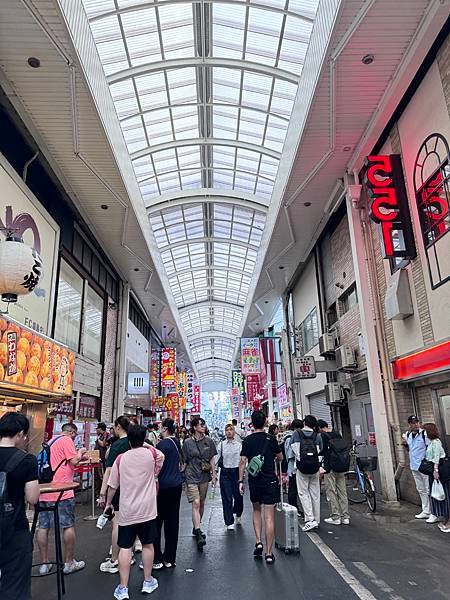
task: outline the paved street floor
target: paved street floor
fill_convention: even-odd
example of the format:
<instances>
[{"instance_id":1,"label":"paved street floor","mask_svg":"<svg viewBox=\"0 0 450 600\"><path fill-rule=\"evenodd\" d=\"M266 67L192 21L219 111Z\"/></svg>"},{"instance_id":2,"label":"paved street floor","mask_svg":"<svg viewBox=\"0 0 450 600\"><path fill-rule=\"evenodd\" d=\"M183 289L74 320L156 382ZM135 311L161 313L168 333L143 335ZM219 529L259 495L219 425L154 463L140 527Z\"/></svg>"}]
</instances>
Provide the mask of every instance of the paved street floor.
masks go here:
<instances>
[{"instance_id":1,"label":"paved street floor","mask_svg":"<svg viewBox=\"0 0 450 600\"><path fill-rule=\"evenodd\" d=\"M218 492L216 498L209 501L202 526L207 535L207 544L203 553L198 552L191 534L190 506L183 498L177 568L154 572L161 586L151 595L155 600L189 598L192 593L201 600L234 600L238 598L253 600L272 598L287 600L355 600L436 600L450 598L449 539L434 526L415 520L416 507L405 505L395 510L383 510L375 517L366 514L363 506L351 511L351 526L327 526L323 521L319 530L308 534L300 533L301 555L288 555L276 550L276 562L272 567L252 558L254 539L248 498L242 525L233 532L226 532L223 523L220 496ZM88 512L88 507L78 506L76 559L86 560L86 569L66 578L66 600L111 600L119 576L99 572L99 564L108 555L110 527L98 531L94 522L82 520ZM52 600L57 597L55 576L33 578L33 600ZM142 573L137 564L131 568L130 599L143 597L140 592ZM324 517L329 514L324 504Z\"/></svg>"}]
</instances>

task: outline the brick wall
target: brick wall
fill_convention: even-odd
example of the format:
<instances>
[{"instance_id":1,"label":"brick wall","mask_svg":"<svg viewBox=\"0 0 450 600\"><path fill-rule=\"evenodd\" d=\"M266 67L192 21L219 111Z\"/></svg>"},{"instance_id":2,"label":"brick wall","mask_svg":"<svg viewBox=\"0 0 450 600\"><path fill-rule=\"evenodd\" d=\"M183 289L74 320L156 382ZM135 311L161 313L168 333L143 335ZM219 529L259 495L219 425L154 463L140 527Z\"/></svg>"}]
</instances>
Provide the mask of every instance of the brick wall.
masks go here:
<instances>
[{"instance_id":1,"label":"brick wall","mask_svg":"<svg viewBox=\"0 0 450 600\"><path fill-rule=\"evenodd\" d=\"M116 352L116 344L118 311L108 307L106 321L105 346L105 350L103 374L102 387L101 410L101 420L107 422L111 422L113 414L114 393ZM109 300L108 304L112 304L113 300Z\"/></svg>"}]
</instances>

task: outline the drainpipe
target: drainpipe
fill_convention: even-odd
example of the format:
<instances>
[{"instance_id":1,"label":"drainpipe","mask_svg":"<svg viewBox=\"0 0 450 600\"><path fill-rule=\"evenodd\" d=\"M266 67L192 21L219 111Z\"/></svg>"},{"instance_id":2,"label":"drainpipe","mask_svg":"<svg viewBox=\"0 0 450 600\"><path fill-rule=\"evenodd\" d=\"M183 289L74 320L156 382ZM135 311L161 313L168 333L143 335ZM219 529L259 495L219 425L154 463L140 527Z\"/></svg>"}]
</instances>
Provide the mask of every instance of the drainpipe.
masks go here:
<instances>
[{"instance_id":1,"label":"drainpipe","mask_svg":"<svg viewBox=\"0 0 450 600\"><path fill-rule=\"evenodd\" d=\"M373 293L372 297L375 321L375 330L379 351L379 356L383 378L383 386L388 416L393 433L395 457L397 459L397 463L394 476L396 481L399 481L406 464L406 456L401 433L401 425L398 411L398 407L394 391L394 385L391 368L389 360L389 352L386 339L386 331L383 316L383 309L379 293ZM376 265L376 259L372 231L367 221L367 211L361 208L361 220L363 236L367 251L367 264L371 290L379 291L379 280ZM354 172L355 183L359 183L358 174Z\"/></svg>"},{"instance_id":2,"label":"drainpipe","mask_svg":"<svg viewBox=\"0 0 450 600\"><path fill-rule=\"evenodd\" d=\"M116 362L114 392L113 409L112 419L114 419L123 414L124 402L124 383L126 363L127 322L128 318L129 284L121 284L119 288L118 315L116 342Z\"/></svg>"}]
</instances>

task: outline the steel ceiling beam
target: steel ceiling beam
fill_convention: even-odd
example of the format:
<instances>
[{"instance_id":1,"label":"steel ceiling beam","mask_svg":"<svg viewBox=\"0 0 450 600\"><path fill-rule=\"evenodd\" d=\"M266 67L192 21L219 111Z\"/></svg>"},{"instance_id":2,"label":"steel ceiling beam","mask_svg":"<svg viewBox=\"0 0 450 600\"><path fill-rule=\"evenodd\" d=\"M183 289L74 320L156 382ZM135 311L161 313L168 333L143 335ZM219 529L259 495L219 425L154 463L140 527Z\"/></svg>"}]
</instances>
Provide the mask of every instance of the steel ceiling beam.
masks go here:
<instances>
[{"instance_id":1,"label":"steel ceiling beam","mask_svg":"<svg viewBox=\"0 0 450 600\"><path fill-rule=\"evenodd\" d=\"M228 190L207 188L193 190L181 190L177 192L171 192L155 197L156 203L146 205L147 212L149 216L155 213L162 211L166 208L192 204L200 204L204 202L232 205L254 210L266 214L268 209L268 201L259 198L250 194Z\"/></svg>"}]
</instances>

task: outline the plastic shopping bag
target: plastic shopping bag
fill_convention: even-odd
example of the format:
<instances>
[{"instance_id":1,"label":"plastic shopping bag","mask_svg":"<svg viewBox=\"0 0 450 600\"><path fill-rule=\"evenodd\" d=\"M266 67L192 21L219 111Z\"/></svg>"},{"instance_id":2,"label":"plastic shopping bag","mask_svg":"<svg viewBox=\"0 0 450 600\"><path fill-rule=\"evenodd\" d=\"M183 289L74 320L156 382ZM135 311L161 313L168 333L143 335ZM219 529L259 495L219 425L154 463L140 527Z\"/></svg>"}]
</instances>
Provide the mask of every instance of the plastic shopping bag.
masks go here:
<instances>
[{"instance_id":1,"label":"plastic shopping bag","mask_svg":"<svg viewBox=\"0 0 450 600\"><path fill-rule=\"evenodd\" d=\"M436 500L441 501L445 500L445 494L444 489L440 481L438 480L434 480L432 486L431 496Z\"/></svg>"}]
</instances>

